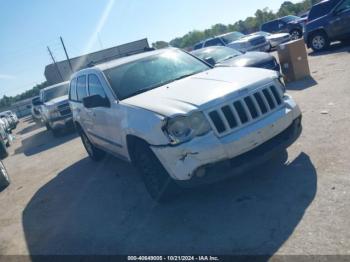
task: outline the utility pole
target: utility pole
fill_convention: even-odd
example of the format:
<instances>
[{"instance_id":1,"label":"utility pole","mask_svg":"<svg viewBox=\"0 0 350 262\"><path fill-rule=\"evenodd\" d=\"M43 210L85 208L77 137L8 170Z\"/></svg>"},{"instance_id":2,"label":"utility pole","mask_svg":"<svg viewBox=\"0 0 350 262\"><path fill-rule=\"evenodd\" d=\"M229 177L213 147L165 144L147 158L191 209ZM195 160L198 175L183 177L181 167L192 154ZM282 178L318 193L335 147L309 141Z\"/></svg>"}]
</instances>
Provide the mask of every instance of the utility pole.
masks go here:
<instances>
[{"instance_id":1,"label":"utility pole","mask_svg":"<svg viewBox=\"0 0 350 262\"><path fill-rule=\"evenodd\" d=\"M55 60L51 51L49 47L47 46L48 51L50 55L55 66L58 73L61 78L62 81L64 81L64 80L61 73Z\"/></svg>"},{"instance_id":2,"label":"utility pole","mask_svg":"<svg viewBox=\"0 0 350 262\"><path fill-rule=\"evenodd\" d=\"M63 41L63 39L60 35L60 38L64 51L68 62L72 73L73 73L73 70L70 59L69 58L68 54L66 50L66 48Z\"/></svg>"}]
</instances>

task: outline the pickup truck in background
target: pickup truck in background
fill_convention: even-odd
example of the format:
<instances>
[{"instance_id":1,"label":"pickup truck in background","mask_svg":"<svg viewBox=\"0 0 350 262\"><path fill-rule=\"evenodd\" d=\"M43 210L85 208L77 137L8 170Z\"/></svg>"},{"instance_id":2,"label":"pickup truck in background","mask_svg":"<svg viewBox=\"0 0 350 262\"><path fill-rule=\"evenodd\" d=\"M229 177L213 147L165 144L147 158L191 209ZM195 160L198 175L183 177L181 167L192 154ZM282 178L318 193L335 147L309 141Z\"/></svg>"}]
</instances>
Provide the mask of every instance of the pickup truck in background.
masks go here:
<instances>
[{"instance_id":1,"label":"pickup truck in background","mask_svg":"<svg viewBox=\"0 0 350 262\"><path fill-rule=\"evenodd\" d=\"M40 106L41 120L48 130L52 131L54 136L59 135L60 131L72 123L72 114L69 106L68 99L68 92L69 82L63 82L58 84L50 86L45 88L40 91L40 101L35 103Z\"/></svg>"}]
</instances>

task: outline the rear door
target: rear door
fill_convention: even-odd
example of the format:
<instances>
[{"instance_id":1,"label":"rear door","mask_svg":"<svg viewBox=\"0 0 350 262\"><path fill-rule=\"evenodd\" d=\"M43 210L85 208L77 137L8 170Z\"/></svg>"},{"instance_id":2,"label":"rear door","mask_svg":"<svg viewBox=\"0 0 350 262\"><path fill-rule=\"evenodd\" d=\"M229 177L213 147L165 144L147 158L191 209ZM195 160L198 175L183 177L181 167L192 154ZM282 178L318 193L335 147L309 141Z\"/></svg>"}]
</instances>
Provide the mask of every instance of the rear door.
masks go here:
<instances>
[{"instance_id":1,"label":"rear door","mask_svg":"<svg viewBox=\"0 0 350 262\"><path fill-rule=\"evenodd\" d=\"M80 121L79 122L88 134L93 126L92 120L87 109L84 107L82 102L83 98L87 96L87 92L86 75L80 75L77 77L76 88L76 101L74 101L75 105L75 109L77 114Z\"/></svg>"},{"instance_id":2,"label":"rear door","mask_svg":"<svg viewBox=\"0 0 350 262\"><path fill-rule=\"evenodd\" d=\"M329 29L329 33L332 38L338 39L350 35L350 0L344 0L336 7L332 14L330 14Z\"/></svg>"}]
</instances>

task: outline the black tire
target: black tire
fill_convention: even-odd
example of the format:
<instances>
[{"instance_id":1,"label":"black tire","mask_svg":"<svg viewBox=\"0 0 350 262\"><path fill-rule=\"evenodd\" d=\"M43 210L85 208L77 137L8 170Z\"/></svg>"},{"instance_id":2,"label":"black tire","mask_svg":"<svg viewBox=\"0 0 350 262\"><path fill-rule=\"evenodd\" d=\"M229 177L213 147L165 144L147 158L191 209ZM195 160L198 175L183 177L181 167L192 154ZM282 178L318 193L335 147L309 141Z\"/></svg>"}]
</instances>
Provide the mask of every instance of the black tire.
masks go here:
<instances>
[{"instance_id":1,"label":"black tire","mask_svg":"<svg viewBox=\"0 0 350 262\"><path fill-rule=\"evenodd\" d=\"M52 128L51 127L49 124L50 123L45 122L46 129L49 131L51 131Z\"/></svg>"},{"instance_id":2,"label":"black tire","mask_svg":"<svg viewBox=\"0 0 350 262\"><path fill-rule=\"evenodd\" d=\"M0 143L0 159L4 159L5 158L9 155L5 144L4 141L1 140Z\"/></svg>"},{"instance_id":3,"label":"black tire","mask_svg":"<svg viewBox=\"0 0 350 262\"><path fill-rule=\"evenodd\" d=\"M80 134L82 142L90 158L95 161L99 161L103 159L104 158L106 153L103 150L99 149L92 144L84 132L81 131Z\"/></svg>"},{"instance_id":4,"label":"black tire","mask_svg":"<svg viewBox=\"0 0 350 262\"><path fill-rule=\"evenodd\" d=\"M10 183L10 179L9 177L6 169L1 160L0 162L0 191L1 191L7 187L7 185L8 187Z\"/></svg>"},{"instance_id":5,"label":"black tire","mask_svg":"<svg viewBox=\"0 0 350 262\"><path fill-rule=\"evenodd\" d=\"M292 40L300 39L302 36L302 31L301 31L298 29L294 29L290 31L291 39Z\"/></svg>"},{"instance_id":6,"label":"black tire","mask_svg":"<svg viewBox=\"0 0 350 262\"><path fill-rule=\"evenodd\" d=\"M309 39L309 45L313 50L314 52L318 52L326 50L329 47L330 43L329 39L326 33L320 31L312 34Z\"/></svg>"},{"instance_id":7,"label":"black tire","mask_svg":"<svg viewBox=\"0 0 350 262\"><path fill-rule=\"evenodd\" d=\"M148 144L142 141L138 141L134 146L132 150L132 154L133 162L139 171L142 177L142 179L149 194L153 199L159 203L169 201L179 190L179 188L173 180L150 148Z\"/></svg>"}]
</instances>

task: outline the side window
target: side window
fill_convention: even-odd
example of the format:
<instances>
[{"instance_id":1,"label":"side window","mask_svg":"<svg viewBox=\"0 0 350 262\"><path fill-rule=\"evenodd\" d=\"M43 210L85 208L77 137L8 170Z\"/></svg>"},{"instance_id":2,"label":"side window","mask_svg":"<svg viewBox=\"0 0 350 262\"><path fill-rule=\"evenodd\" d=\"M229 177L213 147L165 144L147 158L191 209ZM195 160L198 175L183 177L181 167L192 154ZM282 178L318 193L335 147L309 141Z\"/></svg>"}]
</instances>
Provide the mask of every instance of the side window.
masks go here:
<instances>
[{"instance_id":1,"label":"side window","mask_svg":"<svg viewBox=\"0 0 350 262\"><path fill-rule=\"evenodd\" d=\"M341 13L342 12L350 9L350 0L345 0L336 8L336 12L339 13Z\"/></svg>"},{"instance_id":2,"label":"side window","mask_svg":"<svg viewBox=\"0 0 350 262\"><path fill-rule=\"evenodd\" d=\"M279 20L278 23L278 30L283 29L287 26L287 23L284 21L283 20Z\"/></svg>"},{"instance_id":3,"label":"side window","mask_svg":"<svg viewBox=\"0 0 350 262\"><path fill-rule=\"evenodd\" d=\"M76 78L75 78L71 80L70 85L69 100L76 101L77 99L76 86L76 82L77 82Z\"/></svg>"},{"instance_id":4,"label":"side window","mask_svg":"<svg viewBox=\"0 0 350 262\"><path fill-rule=\"evenodd\" d=\"M211 39L205 42L204 46L206 47L213 46L223 46L223 45L222 41L218 38L213 38L215 39Z\"/></svg>"},{"instance_id":5,"label":"side window","mask_svg":"<svg viewBox=\"0 0 350 262\"><path fill-rule=\"evenodd\" d=\"M106 94L105 93L102 85L98 77L94 74L89 74L88 79L88 85L89 95L99 95L104 98L106 98Z\"/></svg>"},{"instance_id":6,"label":"side window","mask_svg":"<svg viewBox=\"0 0 350 262\"><path fill-rule=\"evenodd\" d=\"M77 101L79 101L81 102L83 98L87 96L86 87L86 77L84 74L83 76L79 76L77 79L76 92L77 90Z\"/></svg>"},{"instance_id":7,"label":"side window","mask_svg":"<svg viewBox=\"0 0 350 262\"><path fill-rule=\"evenodd\" d=\"M278 21L272 21L270 22L269 22L263 25L262 27L262 31L269 32L273 32L278 30Z\"/></svg>"}]
</instances>

